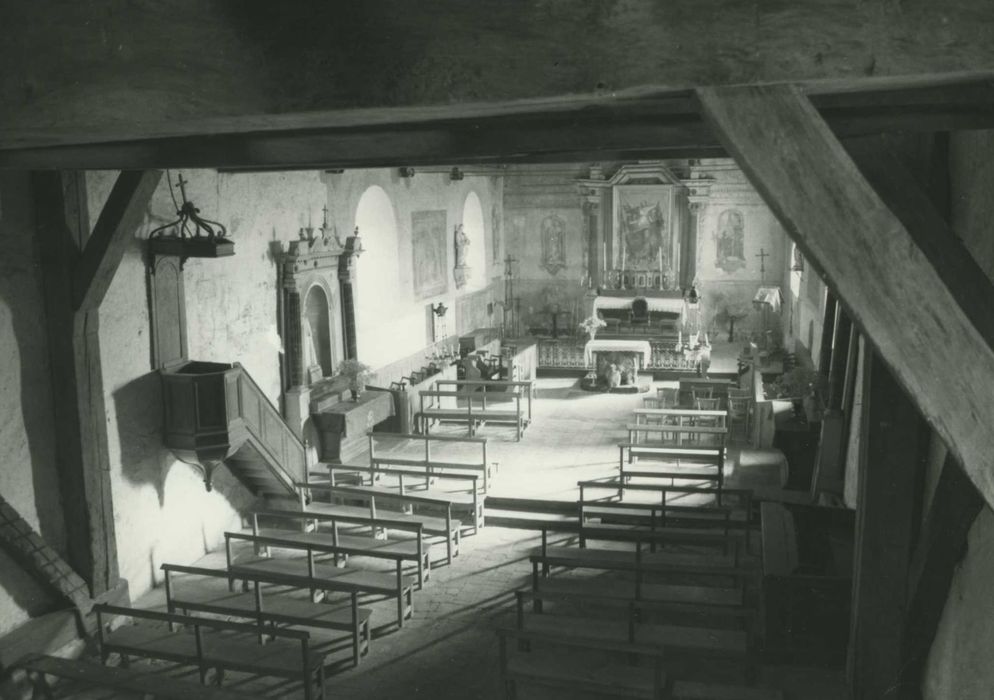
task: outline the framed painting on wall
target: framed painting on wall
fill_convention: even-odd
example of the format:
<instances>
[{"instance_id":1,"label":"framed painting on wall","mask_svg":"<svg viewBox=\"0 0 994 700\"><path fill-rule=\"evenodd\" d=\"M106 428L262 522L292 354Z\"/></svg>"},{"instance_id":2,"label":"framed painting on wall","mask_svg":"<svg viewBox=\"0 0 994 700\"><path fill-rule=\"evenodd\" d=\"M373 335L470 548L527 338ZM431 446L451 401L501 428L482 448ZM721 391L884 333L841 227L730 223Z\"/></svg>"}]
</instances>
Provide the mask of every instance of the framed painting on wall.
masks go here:
<instances>
[{"instance_id":1,"label":"framed painting on wall","mask_svg":"<svg viewBox=\"0 0 994 700\"><path fill-rule=\"evenodd\" d=\"M618 185L613 189L613 232L615 265L620 269L662 273L671 280L675 279L679 269L679 236L675 228L674 203L674 187L670 185Z\"/></svg>"},{"instance_id":2,"label":"framed painting on wall","mask_svg":"<svg viewBox=\"0 0 994 700\"><path fill-rule=\"evenodd\" d=\"M443 209L435 211L412 211L412 250L413 272L413 290L416 298L426 298L445 293L447 289L447 276L446 213Z\"/></svg>"}]
</instances>

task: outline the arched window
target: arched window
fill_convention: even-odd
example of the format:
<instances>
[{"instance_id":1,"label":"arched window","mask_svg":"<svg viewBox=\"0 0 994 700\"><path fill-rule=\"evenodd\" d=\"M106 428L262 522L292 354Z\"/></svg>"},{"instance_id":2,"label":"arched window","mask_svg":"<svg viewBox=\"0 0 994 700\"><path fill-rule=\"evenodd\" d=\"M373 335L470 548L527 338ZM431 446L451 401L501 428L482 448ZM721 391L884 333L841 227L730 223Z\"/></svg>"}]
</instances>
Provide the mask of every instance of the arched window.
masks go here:
<instances>
[{"instance_id":1,"label":"arched window","mask_svg":"<svg viewBox=\"0 0 994 700\"><path fill-rule=\"evenodd\" d=\"M399 239L396 215L390 198L382 187L375 185L366 188L356 207L355 219L363 244L364 252L358 261L356 299L357 352L359 360L375 368L403 355L408 345L405 332L390 321L400 308L399 300L409 296L402 289L398 250ZM418 338L415 347L423 345L422 338Z\"/></svg>"},{"instance_id":2,"label":"arched window","mask_svg":"<svg viewBox=\"0 0 994 700\"><path fill-rule=\"evenodd\" d=\"M466 290L474 290L486 287L487 279L486 262L487 258L486 247L486 237L483 211L479 196L471 190L467 195L463 207L462 220L463 230L469 242L466 254L467 263L471 271Z\"/></svg>"}]
</instances>

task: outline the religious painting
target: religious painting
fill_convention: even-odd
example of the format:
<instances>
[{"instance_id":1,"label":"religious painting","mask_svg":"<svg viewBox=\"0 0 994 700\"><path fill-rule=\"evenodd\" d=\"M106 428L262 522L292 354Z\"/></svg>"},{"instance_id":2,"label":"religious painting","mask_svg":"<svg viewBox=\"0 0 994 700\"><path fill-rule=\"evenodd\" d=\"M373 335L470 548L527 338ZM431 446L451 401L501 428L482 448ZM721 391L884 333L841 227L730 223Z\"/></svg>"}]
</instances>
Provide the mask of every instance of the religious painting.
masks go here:
<instances>
[{"instance_id":1,"label":"religious painting","mask_svg":"<svg viewBox=\"0 0 994 700\"><path fill-rule=\"evenodd\" d=\"M562 218L554 214L550 214L542 220L540 228L542 251L541 267L554 276L566 266L566 223Z\"/></svg>"},{"instance_id":2,"label":"religious painting","mask_svg":"<svg viewBox=\"0 0 994 700\"><path fill-rule=\"evenodd\" d=\"M412 237L413 283L414 293L417 298L425 298L439 295L447 291L447 246L446 213L443 209L436 211L412 211Z\"/></svg>"},{"instance_id":3,"label":"religious painting","mask_svg":"<svg viewBox=\"0 0 994 700\"><path fill-rule=\"evenodd\" d=\"M719 214L714 237L716 245L716 267L728 273L734 272L746 266L744 239L744 217L741 211L737 209L726 209Z\"/></svg>"},{"instance_id":4,"label":"religious painting","mask_svg":"<svg viewBox=\"0 0 994 700\"><path fill-rule=\"evenodd\" d=\"M669 185L622 185L614 188L613 206L615 257L619 269L657 272L675 280L678 263L678 238L674 229L673 200L673 187Z\"/></svg>"}]
</instances>

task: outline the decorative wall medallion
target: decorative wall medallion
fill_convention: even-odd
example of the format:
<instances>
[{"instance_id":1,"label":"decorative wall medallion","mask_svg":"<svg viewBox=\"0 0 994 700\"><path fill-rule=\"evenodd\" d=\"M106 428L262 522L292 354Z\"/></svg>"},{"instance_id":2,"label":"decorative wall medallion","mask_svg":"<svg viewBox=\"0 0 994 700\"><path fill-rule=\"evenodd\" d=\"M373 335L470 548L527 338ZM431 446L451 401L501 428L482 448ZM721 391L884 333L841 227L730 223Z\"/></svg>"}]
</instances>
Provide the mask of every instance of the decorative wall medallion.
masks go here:
<instances>
[{"instance_id":1,"label":"decorative wall medallion","mask_svg":"<svg viewBox=\"0 0 994 700\"><path fill-rule=\"evenodd\" d=\"M443 209L438 211L412 211L412 237L413 285L415 296L421 298L436 296L447 292L447 276L446 213Z\"/></svg>"},{"instance_id":2,"label":"decorative wall medallion","mask_svg":"<svg viewBox=\"0 0 994 700\"><path fill-rule=\"evenodd\" d=\"M727 273L732 273L747 266L744 249L744 217L741 211L737 209L726 209L719 214L715 233L716 253L716 267L723 270Z\"/></svg>"},{"instance_id":3,"label":"decorative wall medallion","mask_svg":"<svg viewBox=\"0 0 994 700\"><path fill-rule=\"evenodd\" d=\"M556 275L560 270L566 267L566 253L565 249L566 231L566 225L564 220L555 214L551 214L543 219L541 224L542 258L541 266L552 275Z\"/></svg>"}]
</instances>

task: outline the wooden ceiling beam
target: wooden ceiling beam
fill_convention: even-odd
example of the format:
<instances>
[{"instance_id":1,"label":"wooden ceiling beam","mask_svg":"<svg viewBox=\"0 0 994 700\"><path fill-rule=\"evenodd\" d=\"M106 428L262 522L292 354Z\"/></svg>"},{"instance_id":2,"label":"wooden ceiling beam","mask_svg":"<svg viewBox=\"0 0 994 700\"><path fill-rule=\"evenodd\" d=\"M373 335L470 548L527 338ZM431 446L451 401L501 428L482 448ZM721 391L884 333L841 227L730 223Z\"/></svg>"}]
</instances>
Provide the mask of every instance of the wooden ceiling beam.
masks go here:
<instances>
[{"instance_id":1,"label":"wooden ceiling beam","mask_svg":"<svg viewBox=\"0 0 994 700\"><path fill-rule=\"evenodd\" d=\"M146 169L150 168L295 169L345 168L490 163L570 162L618 157L713 157L723 154L723 145L703 120L692 89L648 87L607 95L579 95L509 102L218 118L113 129L0 131L0 168ZM971 73L922 77L800 83L798 89L806 93L837 135L847 137L894 131L928 131L994 127L994 73Z\"/></svg>"},{"instance_id":2,"label":"wooden ceiling beam","mask_svg":"<svg viewBox=\"0 0 994 700\"><path fill-rule=\"evenodd\" d=\"M944 280L944 266L936 267L922 248L927 237L946 235L929 229L922 220L915 223L916 235L909 234L904 222L887 207L807 97L797 87L780 85L698 89L704 113L728 150L808 259L816 263L901 385L961 463L988 504L994 504L994 399L989 379L994 375L994 350ZM994 299L987 299L987 308L994 308Z\"/></svg>"}]
</instances>

